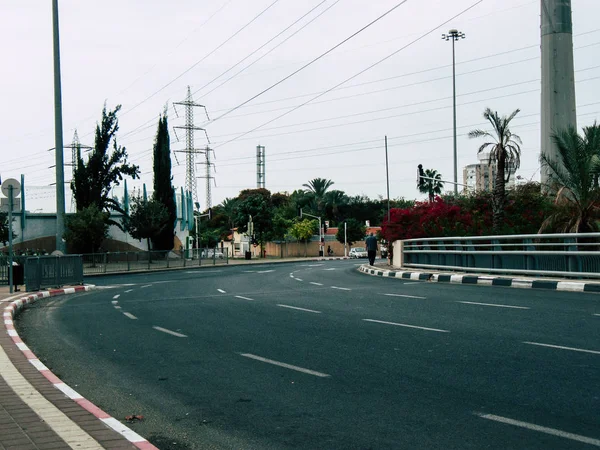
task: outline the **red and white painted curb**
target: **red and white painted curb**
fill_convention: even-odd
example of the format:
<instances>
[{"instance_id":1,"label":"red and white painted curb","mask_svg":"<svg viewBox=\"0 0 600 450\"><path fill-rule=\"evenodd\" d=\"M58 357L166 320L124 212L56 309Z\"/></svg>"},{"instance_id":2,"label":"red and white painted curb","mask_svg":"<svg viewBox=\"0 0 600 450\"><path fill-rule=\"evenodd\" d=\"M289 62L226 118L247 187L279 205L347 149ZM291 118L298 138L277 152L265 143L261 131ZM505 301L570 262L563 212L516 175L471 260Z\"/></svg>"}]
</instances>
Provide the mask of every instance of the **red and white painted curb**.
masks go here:
<instances>
[{"instance_id":1,"label":"red and white painted curb","mask_svg":"<svg viewBox=\"0 0 600 450\"><path fill-rule=\"evenodd\" d=\"M13 318L27 305L36 302L38 299L68 294L72 294L91 290L94 286L85 285L72 288L57 289L53 290L40 292L23 297L13 301L6 306L3 313L4 324L8 334L16 345L24 354L30 363L48 379L53 385L67 396L96 417L116 432L120 434L137 447L144 450L158 449L145 439L86 399L62 381L47 368L35 355L20 338L14 326Z\"/></svg>"}]
</instances>

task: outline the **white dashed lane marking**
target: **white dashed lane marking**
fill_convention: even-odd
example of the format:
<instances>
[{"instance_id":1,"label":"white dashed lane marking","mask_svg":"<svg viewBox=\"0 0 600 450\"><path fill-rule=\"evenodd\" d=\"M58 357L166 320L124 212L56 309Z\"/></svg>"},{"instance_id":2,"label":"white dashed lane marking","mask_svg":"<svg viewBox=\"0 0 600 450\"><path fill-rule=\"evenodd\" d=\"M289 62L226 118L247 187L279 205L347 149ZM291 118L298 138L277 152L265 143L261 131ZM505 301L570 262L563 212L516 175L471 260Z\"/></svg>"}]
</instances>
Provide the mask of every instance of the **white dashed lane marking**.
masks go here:
<instances>
[{"instance_id":1,"label":"white dashed lane marking","mask_svg":"<svg viewBox=\"0 0 600 450\"><path fill-rule=\"evenodd\" d=\"M289 306L291 305L278 304L277 306L301 311L313 313L317 314L321 314L321 312L319 311L308 309L303 308L299 307Z\"/></svg>"},{"instance_id":2,"label":"white dashed lane marking","mask_svg":"<svg viewBox=\"0 0 600 450\"><path fill-rule=\"evenodd\" d=\"M235 298L243 299L244 300L253 301L254 299L242 296L236 295Z\"/></svg>"},{"instance_id":3,"label":"white dashed lane marking","mask_svg":"<svg viewBox=\"0 0 600 450\"><path fill-rule=\"evenodd\" d=\"M401 294L382 294L386 296L399 297L405 298L422 299L426 299L426 297L409 295Z\"/></svg>"},{"instance_id":4,"label":"white dashed lane marking","mask_svg":"<svg viewBox=\"0 0 600 450\"><path fill-rule=\"evenodd\" d=\"M363 319L363 321L371 322L376 323L396 326L410 328L419 329L427 331L431 331L444 333L448 333L451 331L446 330L431 328L412 325L406 324L397 323L385 321L370 319Z\"/></svg>"},{"instance_id":5,"label":"white dashed lane marking","mask_svg":"<svg viewBox=\"0 0 600 450\"><path fill-rule=\"evenodd\" d=\"M491 414L474 413L478 416L484 419L490 420L535 431L571 440L580 442L594 446L600 447L600 440L576 434L571 433L556 429L537 425Z\"/></svg>"},{"instance_id":6,"label":"white dashed lane marking","mask_svg":"<svg viewBox=\"0 0 600 450\"><path fill-rule=\"evenodd\" d=\"M118 299L120 296L120 294L116 294L118 295L114 295L113 298L114 299Z\"/></svg>"},{"instance_id":7,"label":"white dashed lane marking","mask_svg":"<svg viewBox=\"0 0 600 450\"><path fill-rule=\"evenodd\" d=\"M244 357L260 361L266 363L289 369L304 373L323 378L329 377L331 375L323 373L304 368L273 360L265 358L255 355L247 353L241 353L240 355Z\"/></svg>"},{"instance_id":8,"label":"white dashed lane marking","mask_svg":"<svg viewBox=\"0 0 600 450\"><path fill-rule=\"evenodd\" d=\"M147 284L149 285L144 285L140 287L142 288L152 287L152 285L151 284Z\"/></svg>"},{"instance_id":9,"label":"white dashed lane marking","mask_svg":"<svg viewBox=\"0 0 600 450\"><path fill-rule=\"evenodd\" d=\"M226 293L226 291L221 289L217 289L218 292L222 293Z\"/></svg>"},{"instance_id":10,"label":"white dashed lane marking","mask_svg":"<svg viewBox=\"0 0 600 450\"><path fill-rule=\"evenodd\" d=\"M122 313L127 317L133 320L137 320L137 317L130 313L126 312Z\"/></svg>"},{"instance_id":11,"label":"white dashed lane marking","mask_svg":"<svg viewBox=\"0 0 600 450\"><path fill-rule=\"evenodd\" d=\"M350 291L352 289L340 287L335 286L331 286L332 289L342 290L346 291Z\"/></svg>"},{"instance_id":12,"label":"white dashed lane marking","mask_svg":"<svg viewBox=\"0 0 600 450\"><path fill-rule=\"evenodd\" d=\"M520 309L531 309L528 307L517 306L509 305L492 304L484 303L472 302L464 301L456 301L459 303L474 305L486 306L495 307L505 308Z\"/></svg>"},{"instance_id":13,"label":"white dashed lane marking","mask_svg":"<svg viewBox=\"0 0 600 450\"><path fill-rule=\"evenodd\" d=\"M310 284L318 286L323 286L323 285L322 283L314 282L310 282Z\"/></svg>"},{"instance_id":14,"label":"white dashed lane marking","mask_svg":"<svg viewBox=\"0 0 600 450\"><path fill-rule=\"evenodd\" d=\"M186 338L187 336L183 334L157 326L153 326L154 329L177 337Z\"/></svg>"},{"instance_id":15,"label":"white dashed lane marking","mask_svg":"<svg viewBox=\"0 0 600 450\"><path fill-rule=\"evenodd\" d=\"M554 345L541 343L523 341L524 344L539 346L563 350L573 351L587 353L600 355L600 351L585 349L570 347Z\"/></svg>"},{"instance_id":16,"label":"white dashed lane marking","mask_svg":"<svg viewBox=\"0 0 600 450\"><path fill-rule=\"evenodd\" d=\"M296 280L302 282L303 280L304 279L296 278L295 277Z\"/></svg>"},{"instance_id":17,"label":"white dashed lane marking","mask_svg":"<svg viewBox=\"0 0 600 450\"><path fill-rule=\"evenodd\" d=\"M111 302L113 305L117 305L118 303L118 301L114 300Z\"/></svg>"},{"instance_id":18,"label":"white dashed lane marking","mask_svg":"<svg viewBox=\"0 0 600 450\"><path fill-rule=\"evenodd\" d=\"M128 293L129 293L133 291L133 289L130 289L123 292Z\"/></svg>"}]
</instances>

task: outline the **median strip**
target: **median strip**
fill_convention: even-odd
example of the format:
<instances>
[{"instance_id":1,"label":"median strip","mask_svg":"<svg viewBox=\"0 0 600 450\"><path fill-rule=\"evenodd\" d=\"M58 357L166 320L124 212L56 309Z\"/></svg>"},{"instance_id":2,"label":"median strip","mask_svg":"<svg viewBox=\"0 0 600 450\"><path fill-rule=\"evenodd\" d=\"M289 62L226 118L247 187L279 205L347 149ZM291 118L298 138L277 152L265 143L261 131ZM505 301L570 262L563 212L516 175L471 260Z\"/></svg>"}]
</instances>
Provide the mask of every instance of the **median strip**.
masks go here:
<instances>
[{"instance_id":1,"label":"median strip","mask_svg":"<svg viewBox=\"0 0 600 450\"><path fill-rule=\"evenodd\" d=\"M187 338L187 336L183 334L173 331L161 327L155 326L153 326L154 329L174 336L183 338Z\"/></svg>"},{"instance_id":2,"label":"median strip","mask_svg":"<svg viewBox=\"0 0 600 450\"><path fill-rule=\"evenodd\" d=\"M571 433L556 429L537 425L491 414L474 413L481 418L498 422L523 428L559 437L580 442L598 447L600 447L600 440L576 434Z\"/></svg>"},{"instance_id":3,"label":"median strip","mask_svg":"<svg viewBox=\"0 0 600 450\"><path fill-rule=\"evenodd\" d=\"M372 319L363 319L363 321L390 325L402 327L412 328L430 331L445 333L449 333L451 331L446 330L431 328L405 324L391 322Z\"/></svg>"},{"instance_id":4,"label":"median strip","mask_svg":"<svg viewBox=\"0 0 600 450\"><path fill-rule=\"evenodd\" d=\"M241 356L259 361L270 364L289 369L304 373L315 376L323 378L330 377L330 375L293 365L261 357L253 354L245 353L240 353Z\"/></svg>"}]
</instances>

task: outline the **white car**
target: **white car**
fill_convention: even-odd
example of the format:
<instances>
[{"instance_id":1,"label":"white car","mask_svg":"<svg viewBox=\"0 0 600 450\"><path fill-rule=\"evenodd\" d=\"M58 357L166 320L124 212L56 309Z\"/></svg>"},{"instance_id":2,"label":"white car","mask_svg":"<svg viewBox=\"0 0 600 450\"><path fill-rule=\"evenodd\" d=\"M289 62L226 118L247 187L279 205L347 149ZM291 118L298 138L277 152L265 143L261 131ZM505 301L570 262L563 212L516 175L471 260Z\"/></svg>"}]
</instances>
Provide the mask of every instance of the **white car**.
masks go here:
<instances>
[{"instance_id":1,"label":"white car","mask_svg":"<svg viewBox=\"0 0 600 450\"><path fill-rule=\"evenodd\" d=\"M368 253L365 247L352 247L349 253L349 257L352 258L366 258L368 257Z\"/></svg>"},{"instance_id":2,"label":"white car","mask_svg":"<svg viewBox=\"0 0 600 450\"><path fill-rule=\"evenodd\" d=\"M208 251L204 250L202 252L201 257L204 258L210 258L223 259L224 255L221 251L213 249L208 249Z\"/></svg>"}]
</instances>

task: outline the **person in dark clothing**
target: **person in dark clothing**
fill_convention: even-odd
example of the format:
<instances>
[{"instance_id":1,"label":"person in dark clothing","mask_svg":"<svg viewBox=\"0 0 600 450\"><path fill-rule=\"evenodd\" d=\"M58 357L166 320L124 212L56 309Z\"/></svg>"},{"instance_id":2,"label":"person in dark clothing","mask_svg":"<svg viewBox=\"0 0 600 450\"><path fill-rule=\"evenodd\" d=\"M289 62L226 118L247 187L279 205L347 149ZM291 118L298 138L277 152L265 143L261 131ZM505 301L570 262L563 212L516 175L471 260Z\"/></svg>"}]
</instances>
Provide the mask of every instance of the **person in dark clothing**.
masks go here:
<instances>
[{"instance_id":1,"label":"person in dark clothing","mask_svg":"<svg viewBox=\"0 0 600 450\"><path fill-rule=\"evenodd\" d=\"M365 242L365 243L367 250L369 262L370 266L374 265L375 257L376 257L377 245L377 238L372 234L374 233L370 233L369 238L368 236Z\"/></svg>"}]
</instances>

